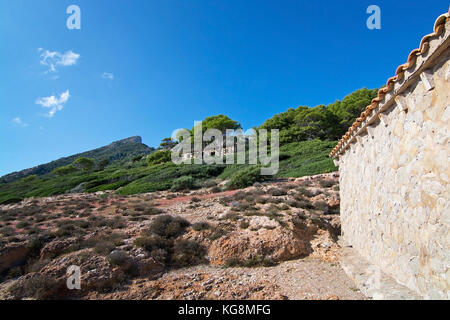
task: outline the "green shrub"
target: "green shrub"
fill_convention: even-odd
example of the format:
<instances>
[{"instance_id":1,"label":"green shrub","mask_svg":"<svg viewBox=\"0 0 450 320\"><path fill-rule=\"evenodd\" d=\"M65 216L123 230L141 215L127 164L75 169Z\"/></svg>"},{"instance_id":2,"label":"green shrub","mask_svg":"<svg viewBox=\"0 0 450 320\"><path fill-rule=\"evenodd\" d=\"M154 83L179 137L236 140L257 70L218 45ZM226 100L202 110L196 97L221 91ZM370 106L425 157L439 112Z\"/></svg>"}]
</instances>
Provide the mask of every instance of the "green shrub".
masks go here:
<instances>
[{"instance_id":1,"label":"green shrub","mask_svg":"<svg viewBox=\"0 0 450 320\"><path fill-rule=\"evenodd\" d=\"M21 179L21 182L26 183L32 182L32 181L36 180L38 176L35 174L31 175L30 175Z\"/></svg>"},{"instance_id":2,"label":"green shrub","mask_svg":"<svg viewBox=\"0 0 450 320\"><path fill-rule=\"evenodd\" d=\"M13 196L8 196L3 199L0 199L0 205L12 204L21 202L23 199L19 197Z\"/></svg>"},{"instance_id":3,"label":"green shrub","mask_svg":"<svg viewBox=\"0 0 450 320\"><path fill-rule=\"evenodd\" d=\"M261 170L259 166L253 166L243 170L239 171L232 176L230 180L227 184L227 189L238 189L245 188L252 185L256 182L261 182L269 179L269 177L261 174L260 170Z\"/></svg>"},{"instance_id":4,"label":"green shrub","mask_svg":"<svg viewBox=\"0 0 450 320\"><path fill-rule=\"evenodd\" d=\"M164 216L159 216L151 223L150 227L150 231L159 236L167 238L172 238L181 235L190 224L189 222L179 217L173 217L169 215L162 215Z\"/></svg>"},{"instance_id":5,"label":"green shrub","mask_svg":"<svg viewBox=\"0 0 450 320\"><path fill-rule=\"evenodd\" d=\"M206 222L197 222L192 225L193 230L197 231L201 231L211 229L211 225L210 225Z\"/></svg>"},{"instance_id":6,"label":"green shrub","mask_svg":"<svg viewBox=\"0 0 450 320\"><path fill-rule=\"evenodd\" d=\"M88 158L84 157L81 157L77 159L72 163L73 166L82 170L85 172L89 171L94 168L95 163L93 159Z\"/></svg>"},{"instance_id":7,"label":"green shrub","mask_svg":"<svg viewBox=\"0 0 450 320\"><path fill-rule=\"evenodd\" d=\"M58 176L68 175L69 174L77 171L77 167L76 169L73 165L69 165L65 166L59 167L53 170L52 173Z\"/></svg>"},{"instance_id":8,"label":"green shrub","mask_svg":"<svg viewBox=\"0 0 450 320\"><path fill-rule=\"evenodd\" d=\"M31 225L30 224L28 221L22 221L18 223L17 222L16 227L20 229L26 228Z\"/></svg>"},{"instance_id":9,"label":"green shrub","mask_svg":"<svg viewBox=\"0 0 450 320\"><path fill-rule=\"evenodd\" d=\"M195 180L194 179L192 176L182 176L174 181L172 185L171 190L174 191L188 190L193 188Z\"/></svg>"},{"instance_id":10,"label":"green shrub","mask_svg":"<svg viewBox=\"0 0 450 320\"><path fill-rule=\"evenodd\" d=\"M148 165L150 166L163 163L170 162L171 160L171 152L169 151L156 151L149 155L146 160Z\"/></svg>"}]
</instances>

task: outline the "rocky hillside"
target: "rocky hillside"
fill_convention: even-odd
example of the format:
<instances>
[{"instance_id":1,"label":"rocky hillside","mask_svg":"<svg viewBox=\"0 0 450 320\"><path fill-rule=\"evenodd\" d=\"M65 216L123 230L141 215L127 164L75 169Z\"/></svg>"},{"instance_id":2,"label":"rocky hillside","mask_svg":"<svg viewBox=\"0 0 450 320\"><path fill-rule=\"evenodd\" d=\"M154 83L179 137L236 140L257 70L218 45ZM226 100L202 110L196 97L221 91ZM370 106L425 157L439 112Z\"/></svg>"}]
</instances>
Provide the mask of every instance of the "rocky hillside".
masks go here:
<instances>
[{"instance_id":1,"label":"rocky hillside","mask_svg":"<svg viewBox=\"0 0 450 320\"><path fill-rule=\"evenodd\" d=\"M140 155L151 153L154 149L142 143L141 137L135 136L120 140L99 148L59 159L54 161L31 168L9 174L6 175L0 178L0 181L5 183L10 182L32 175L36 175L41 176L50 173L53 169L71 164L75 159L82 157L90 158L98 162L106 159L110 163L120 160L128 160Z\"/></svg>"},{"instance_id":2,"label":"rocky hillside","mask_svg":"<svg viewBox=\"0 0 450 320\"><path fill-rule=\"evenodd\" d=\"M340 233L337 172L317 176L266 182L244 189L219 192L213 187L183 193L163 191L130 196L119 195L110 191L87 194L72 194L43 198L28 198L19 203L0 206L0 298L19 299L25 298L142 299L347 299L362 298L336 262L339 252L337 237ZM71 265L80 265L82 289L78 291L69 291L66 286L66 269Z\"/></svg>"}]
</instances>

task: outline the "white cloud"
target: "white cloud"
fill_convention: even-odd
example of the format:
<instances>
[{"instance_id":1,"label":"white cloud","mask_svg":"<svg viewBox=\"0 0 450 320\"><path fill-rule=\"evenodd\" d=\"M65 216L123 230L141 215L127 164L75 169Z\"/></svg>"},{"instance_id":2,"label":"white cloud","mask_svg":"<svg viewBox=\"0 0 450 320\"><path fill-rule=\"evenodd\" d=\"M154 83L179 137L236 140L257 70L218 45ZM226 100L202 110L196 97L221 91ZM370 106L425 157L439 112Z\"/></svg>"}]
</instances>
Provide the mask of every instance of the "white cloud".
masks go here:
<instances>
[{"instance_id":1,"label":"white cloud","mask_svg":"<svg viewBox=\"0 0 450 320\"><path fill-rule=\"evenodd\" d=\"M28 126L28 124L23 122L20 117L16 117L12 119L12 122L20 126L24 127Z\"/></svg>"},{"instance_id":2,"label":"white cloud","mask_svg":"<svg viewBox=\"0 0 450 320\"><path fill-rule=\"evenodd\" d=\"M46 97L39 98L36 100L36 104L38 104L45 108L49 109L48 113L45 115L52 118L56 112L61 110L63 109L63 105L69 100L70 96L69 90L66 90L66 91L60 94L59 99L58 97L54 95Z\"/></svg>"},{"instance_id":3,"label":"white cloud","mask_svg":"<svg viewBox=\"0 0 450 320\"><path fill-rule=\"evenodd\" d=\"M50 69L45 73L52 72L57 72L57 66L71 66L76 64L78 59L80 58L80 54L75 53L70 50L64 53L62 53L55 51L44 50L43 48L39 48L38 51L41 52L40 59L40 63L48 67Z\"/></svg>"},{"instance_id":4,"label":"white cloud","mask_svg":"<svg viewBox=\"0 0 450 320\"><path fill-rule=\"evenodd\" d=\"M102 75L102 77L103 79L112 80L114 79L114 75L112 73L104 72Z\"/></svg>"}]
</instances>

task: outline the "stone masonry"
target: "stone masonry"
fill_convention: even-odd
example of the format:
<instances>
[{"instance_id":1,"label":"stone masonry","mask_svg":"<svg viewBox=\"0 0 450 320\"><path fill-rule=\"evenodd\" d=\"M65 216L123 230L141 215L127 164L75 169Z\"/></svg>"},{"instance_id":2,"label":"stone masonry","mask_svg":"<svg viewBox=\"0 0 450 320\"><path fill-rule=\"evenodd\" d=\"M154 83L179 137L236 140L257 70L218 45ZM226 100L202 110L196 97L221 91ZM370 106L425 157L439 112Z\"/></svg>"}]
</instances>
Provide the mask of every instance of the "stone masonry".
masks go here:
<instances>
[{"instance_id":1,"label":"stone masonry","mask_svg":"<svg viewBox=\"0 0 450 320\"><path fill-rule=\"evenodd\" d=\"M344 137L332 155L340 169L341 217L343 238L362 256L398 282L427 299L450 299L450 165L450 22L447 14L440 17L441 25L439 31L429 36L421 45L421 52L417 54L417 59L391 87L367 118L358 122L351 134Z\"/></svg>"}]
</instances>

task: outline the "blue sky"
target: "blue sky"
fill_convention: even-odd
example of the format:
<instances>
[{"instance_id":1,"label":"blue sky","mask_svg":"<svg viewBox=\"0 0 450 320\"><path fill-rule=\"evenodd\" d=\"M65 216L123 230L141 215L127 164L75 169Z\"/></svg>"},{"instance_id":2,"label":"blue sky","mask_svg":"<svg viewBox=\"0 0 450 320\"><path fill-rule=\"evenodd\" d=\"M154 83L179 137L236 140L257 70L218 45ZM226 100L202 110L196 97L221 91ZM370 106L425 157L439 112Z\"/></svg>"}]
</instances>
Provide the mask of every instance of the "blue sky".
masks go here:
<instances>
[{"instance_id":1,"label":"blue sky","mask_svg":"<svg viewBox=\"0 0 450 320\"><path fill-rule=\"evenodd\" d=\"M193 121L221 113L241 122L245 129L258 125L273 115L299 105L328 104L362 87L374 88L383 85L399 64L404 63L409 52L418 46L422 36L431 32L433 24L438 15L448 10L448 0L418 1L406 0L278 1L148 0L0 0L0 147L0 175L108 144L112 141L135 135L141 135L145 144L156 146L176 128L193 126ZM81 9L81 30L66 29L66 7L76 3ZM368 30L366 8L374 3L381 8L381 30Z\"/></svg>"}]
</instances>

